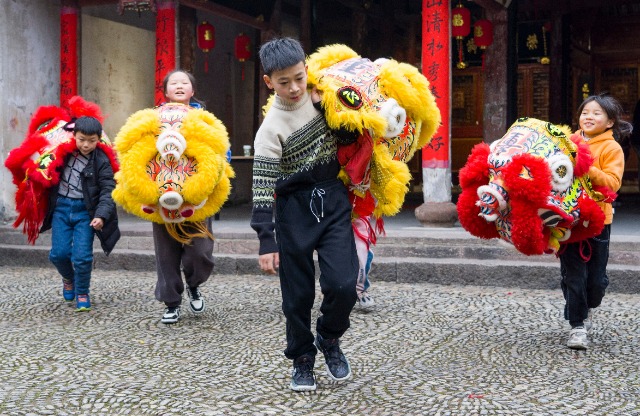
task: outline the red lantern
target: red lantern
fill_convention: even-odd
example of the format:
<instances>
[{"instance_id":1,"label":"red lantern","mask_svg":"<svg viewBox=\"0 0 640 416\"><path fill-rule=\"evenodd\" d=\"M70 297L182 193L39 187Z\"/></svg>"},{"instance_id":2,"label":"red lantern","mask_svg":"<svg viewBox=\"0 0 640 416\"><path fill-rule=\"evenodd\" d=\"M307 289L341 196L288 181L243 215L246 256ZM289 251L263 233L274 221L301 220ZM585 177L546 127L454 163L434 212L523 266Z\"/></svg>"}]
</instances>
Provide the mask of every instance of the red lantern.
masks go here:
<instances>
[{"instance_id":1,"label":"red lantern","mask_svg":"<svg viewBox=\"0 0 640 416\"><path fill-rule=\"evenodd\" d=\"M452 34L457 40L459 60L456 66L460 69L464 69L467 65L464 61L463 48L463 38L470 34L471 26L470 10L459 4L452 12L451 18L452 30Z\"/></svg>"},{"instance_id":2,"label":"red lantern","mask_svg":"<svg viewBox=\"0 0 640 416\"><path fill-rule=\"evenodd\" d=\"M475 22L474 27L474 43L482 49L485 49L493 43L493 24L488 20L482 19Z\"/></svg>"},{"instance_id":3,"label":"red lantern","mask_svg":"<svg viewBox=\"0 0 640 416\"><path fill-rule=\"evenodd\" d=\"M251 50L250 37L244 33L240 33L235 40L235 56L242 64L242 81L245 77L244 64L245 60L249 59L251 55Z\"/></svg>"},{"instance_id":4,"label":"red lantern","mask_svg":"<svg viewBox=\"0 0 640 416\"><path fill-rule=\"evenodd\" d=\"M493 43L493 28L492 23L488 20L484 19L480 19L475 22L474 27L474 43L483 50L484 50ZM482 59L482 67L484 71L484 60L485 56L483 52Z\"/></svg>"},{"instance_id":5,"label":"red lantern","mask_svg":"<svg viewBox=\"0 0 640 416\"><path fill-rule=\"evenodd\" d=\"M206 54L215 47L215 27L206 21L204 21L198 25L197 32L197 44L200 49ZM204 71L208 73L208 56L205 55L205 60Z\"/></svg>"},{"instance_id":6,"label":"red lantern","mask_svg":"<svg viewBox=\"0 0 640 416\"><path fill-rule=\"evenodd\" d=\"M456 39L461 40L470 34L471 26L471 22L470 11L466 8L459 4L452 12L452 34Z\"/></svg>"}]
</instances>

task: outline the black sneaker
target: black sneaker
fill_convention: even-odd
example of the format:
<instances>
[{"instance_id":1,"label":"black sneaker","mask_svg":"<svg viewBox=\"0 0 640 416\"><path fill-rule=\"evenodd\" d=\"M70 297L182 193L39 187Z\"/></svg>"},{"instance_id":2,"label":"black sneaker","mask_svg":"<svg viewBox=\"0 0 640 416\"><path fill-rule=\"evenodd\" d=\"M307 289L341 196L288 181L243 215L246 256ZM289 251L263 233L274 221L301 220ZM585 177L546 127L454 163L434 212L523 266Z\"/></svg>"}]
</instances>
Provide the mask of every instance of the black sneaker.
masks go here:
<instances>
[{"instance_id":1,"label":"black sneaker","mask_svg":"<svg viewBox=\"0 0 640 416\"><path fill-rule=\"evenodd\" d=\"M172 307L167 307L162 317L161 322L165 324L172 324L178 322L178 321L180 317L180 306L176 306Z\"/></svg>"},{"instance_id":2,"label":"black sneaker","mask_svg":"<svg viewBox=\"0 0 640 416\"><path fill-rule=\"evenodd\" d=\"M314 358L309 355L303 355L294 360L293 367L292 379L290 384L290 388L295 391L312 391L316 390L316 383L313 369L314 365Z\"/></svg>"},{"instance_id":3,"label":"black sneaker","mask_svg":"<svg viewBox=\"0 0 640 416\"><path fill-rule=\"evenodd\" d=\"M334 339L324 339L318 332L315 342L316 347L322 352L325 358L326 367L328 376L336 381L341 381L349 379L351 375L350 365L347 359L339 347L340 343L338 338Z\"/></svg>"},{"instance_id":4,"label":"black sneaker","mask_svg":"<svg viewBox=\"0 0 640 416\"><path fill-rule=\"evenodd\" d=\"M205 312L205 303L204 299L201 294L198 287L193 288L188 288L187 292L189 297L189 304L190 308L193 313L198 314Z\"/></svg>"}]
</instances>

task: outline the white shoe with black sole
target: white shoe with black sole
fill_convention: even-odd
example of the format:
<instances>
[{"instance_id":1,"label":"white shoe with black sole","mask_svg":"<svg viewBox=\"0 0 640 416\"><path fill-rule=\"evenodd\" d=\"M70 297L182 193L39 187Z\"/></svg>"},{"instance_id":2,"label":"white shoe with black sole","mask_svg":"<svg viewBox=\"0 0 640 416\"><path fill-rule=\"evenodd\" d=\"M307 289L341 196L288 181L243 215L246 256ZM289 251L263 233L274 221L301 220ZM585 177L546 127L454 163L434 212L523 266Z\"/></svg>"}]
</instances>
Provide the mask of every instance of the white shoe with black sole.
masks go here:
<instances>
[{"instance_id":1,"label":"white shoe with black sole","mask_svg":"<svg viewBox=\"0 0 640 416\"><path fill-rule=\"evenodd\" d=\"M200 292L198 287L194 288L187 288L187 292L189 299L189 306L191 311L195 314L202 314L205 310L205 301Z\"/></svg>"},{"instance_id":2,"label":"white shoe with black sole","mask_svg":"<svg viewBox=\"0 0 640 416\"><path fill-rule=\"evenodd\" d=\"M178 307L167 307L161 319L161 322L165 324L170 324L177 323L180 317L180 306L176 306Z\"/></svg>"}]
</instances>

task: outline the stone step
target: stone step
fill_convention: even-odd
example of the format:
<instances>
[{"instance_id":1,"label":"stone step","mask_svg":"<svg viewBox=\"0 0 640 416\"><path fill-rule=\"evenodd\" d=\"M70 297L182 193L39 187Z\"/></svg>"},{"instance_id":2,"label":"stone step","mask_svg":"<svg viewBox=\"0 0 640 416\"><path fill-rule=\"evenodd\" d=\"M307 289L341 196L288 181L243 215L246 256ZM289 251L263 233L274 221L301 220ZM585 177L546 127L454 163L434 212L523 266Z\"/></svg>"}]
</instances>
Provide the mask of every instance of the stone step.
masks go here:
<instances>
[{"instance_id":1,"label":"stone step","mask_svg":"<svg viewBox=\"0 0 640 416\"><path fill-rule=\"evenodd\" d=\"M447 285L471 285L528 288L533 289L555 289L560 287L560 276L559 265L553 262L458 258L403 257L379 257L375 259L370 276L372 282L383 281L442 284ZM107 270L122 270L124 277L127 270L138 271L155 271L155 256L152 250L117 249L108 257L98 250L94 252L95 268ZM24 246L0 244L0 266L18 266L51 267L48 257L48 248L44 246ZM214 274L260 275L256 254L219 253L215 256L215 265ZM609 264L608 273L610 283L609 290L624 293L640 293L640 265L630 265ZM319 269L316 263L317 274Z\"/></svg>"},{"instance_id":2,"label":"stone step","mask_svg":"<svg viewBox=\"0 0 640 416\"><path fill-rule=\"evenodd\" d=\"M514 260L539 263L559 263L554 255L526 256L518 252L512 245L500 240L482 240L463 232L430 232L419 229L390 233L386 236L380 237L374 249L376 262L383 258L394 258L471 259L501 261L506 260ZM215 232L214 255L229 254L237 254L257 257L259 245L254 232L233 231ZM610 246L609 264L630 265L640 265L640 240L624 236L613 236ZM132 230L124 230L113 254L130 251L154 251L152 234L150 229L142 231ZM47 248L51 247L51 232L40 234L35 246L29 245L25 236L18 230L2 226L0 230L0 245L22 247ZM94 248L97 252L101 247L96 238Z\"/></svg>"}]
</instances>

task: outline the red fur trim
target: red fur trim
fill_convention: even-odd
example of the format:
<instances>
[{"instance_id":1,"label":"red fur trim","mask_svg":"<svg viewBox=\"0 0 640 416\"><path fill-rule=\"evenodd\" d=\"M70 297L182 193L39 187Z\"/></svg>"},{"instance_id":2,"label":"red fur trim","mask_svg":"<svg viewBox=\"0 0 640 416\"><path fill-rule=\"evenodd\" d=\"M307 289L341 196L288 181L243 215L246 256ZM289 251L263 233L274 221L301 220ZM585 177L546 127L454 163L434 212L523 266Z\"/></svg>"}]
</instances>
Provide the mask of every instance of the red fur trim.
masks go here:
<instances>
[{"instance_id":1,"label":"red fur trim","mask_svg":"<svg viewBox=\"0 0 640 416\"><path fill-rule=\"evenodd\" d=\"M62 108L54 106L40 106L34 113L31 119L28 130L27 138L37 132L38 133L48 130L53 126L57 125L60 120L64 120L66 122L70 120L68 113Z\"/></svg>"},{"instance_id":2,"label":"red fur trim","mask_svg":"<svg viewBox=\"0 0 640 416\"><path fill-rule=\"evenodd\" d=\"M485 143L479 143L473 147L465 165L459 172L459 183L463 190L470 187L476 188L480 186L488 183L489 173L489 168L488 159L490 152L489 146Z\"/></svg>"},{"instance_id":3,"label":"red fur trim","mask_svg":"<svg viewBox=\"0 0 640 416\"><path fill-rule=\"evenodd\" d=\"M119 168L119 164L114 149L110 146L106 144L99 142L97 146L98 147L106 154L109 159L112 169L114 173L118 172Z\"/></svg>"},{"instance_id":4,"label":"red fur trim","mask_svg":"<svg viewBox=\"0 0 640 416\"><path fill-rule=\"evenodd\" d=\"M535 205L536 210L545 205L552 188L552 176L548 165L544 159L526 153L514 156L509 164L505 166L502 172L504 180L504 185L508 192L511 201L521 199L525 201L530 205ZM521 173L526 170L531 178L521 177Z\"/></svg>"},{"instance_id":5,"label":"red fur trim","mask_svg":"<svg viewBox=\"0 0 640 416\"><path fill-rule=\"evenodd\" d=\"M53 153L55 157L50 163L46 169L50 176L50 180L39 174L30 175L30 179L40 183L43 186L48 188L57 184L61 173L59 168L63 165L65 157L71 152L77 149L75 140L70 140L60 144L55 148Z\"/></svg>"},{"instance_id":6,"label":"red fur trim","mask_svg":"<svg viewBox=\"0 0 640 416\"><path fill-rule=\"evenodd\" d=\"M602 201L602 202L611 203L618 197L617 193L613 191L609 188L605 186L599 185L594 185L593 187L594 191L599 192L605 197Z\"/></svg>"},{"instance_id":7,"label":"red fur trim","mask_svg":"<svg viewBox=\"0 0 640 416\"><path fill-rule=\"evenodd\" d=\"M500 238L495 225L493 222L487 222L484 218L479 216L480 209L476 206L477 196L477 187L464 189L458 198L456 206L459 220L463 228L471 234L477 237L485 239Z\"/></svg>"},{"instance_id":8,"label":"red fur trim","mask_svg":"<svg viewBox=\"0 0 640 416\"><path fill-rule=\"evenodd\" d=\"M547 247L548 237L548 232L545 238L542 222L537 213L538 206L525 199L520 198L518 199L512 199L510 203L511 207L512 228L511 229L511 241L517 250L526 255L542 255Z\"/></svg>"},{"instance_id":9,"label":"red fur trim","mask_svg":"<svg viewBox=\"0 0 640 416\"><path fill-rule=\"evenodd\" d=\"M594 159L590 151L588 144L584 142L580 136L576 134L571 136L571 140L577 145L577 152L575 157L574 176L577 177L587 174L589 169L593 164Z\"/></svg>"},{"instance_id":10,"label":"red fur trim","mask_svg":"<svg viewBox=\"0 0 640 416\"><path fill-rule=\"evenodd\" d=\"M579 241L596 236L601 233L604 226L605 216L603 212L596 202L589 197L583 196L580 200L579 204L580 213L580 217L578 221L571 230L571 234L569 239L561 244L565 244Z\"/></svg>"},{"instance_id":11,"label":"red fur trim","mask_svg":"<svg viewBox=\"0 0 640 416\"><path fill-rule=\"evenodd\" d=\"M48 208L49 189L34 181L25 180L19 186L15 196L16 208L18 215L13 225L16 228L23 223L23 233L27 235L29 243L34 244L39 235L39 231L47 212Z\"/></svg>"},{"instance_id":12,"label":"red fur trim","mask_svg":"<svg viewBox=\"0 0 640 416\"><path fill-rule=\"evenodd\" d=\"M82 116L88 116L93 117L97 119L102 123L104 118L98 105L92 102L86 100L80 96L74 96L69 98L67 102L67 107L72 117L78 118Z\"/></svg>"},{"instance_id":13,"label":"red fur trim","mask_svg":"<svg viewBox=\"0 0 640 416\"><path fill-rule=\"evenodd\" d=\"M28 138L18 147L10 151L10 152L5 161L5 165L11 172L13 176L13 181L15 185L19 185L25 178L27 170L35 167L35 163L31 160L31 156L47 144L47 141L45 137L39 134L35 134Z\"/></svg>"}]
</instances>

